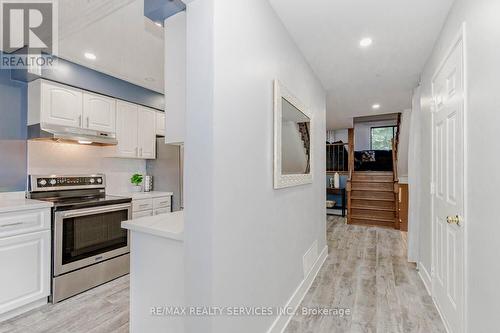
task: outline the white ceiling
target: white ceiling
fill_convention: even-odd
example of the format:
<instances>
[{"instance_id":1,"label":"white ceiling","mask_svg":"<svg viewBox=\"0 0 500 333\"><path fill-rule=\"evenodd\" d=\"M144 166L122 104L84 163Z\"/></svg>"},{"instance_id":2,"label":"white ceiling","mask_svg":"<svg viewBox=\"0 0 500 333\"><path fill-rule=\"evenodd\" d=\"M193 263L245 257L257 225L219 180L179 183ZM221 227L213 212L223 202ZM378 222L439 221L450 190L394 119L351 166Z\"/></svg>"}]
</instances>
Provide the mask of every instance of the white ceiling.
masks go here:
<instances>
[{"instance_id":1,"label":"white ceiling","mask_svg":"<svg viewBox=\"0 0 500 333\"><path fill-rule=\"evenodd\" d=\"M143 15L143 0L59 0L59 56L63 58L164 94L164 49L163 28L156 25ZM84 57L85 52L95 53L97 59L93 61Z\"/></svg>"},{"instance_id":2,"label":"white ceiling","mask_svg":"<svg viewBox=\"0 0 500 333\"><path fill-rule=\"evenodd\" d=\"M411 92L418 84L420 74L439 34L448 12L454 0L312 0L305 1L269 0L328 92L327 105L327 129L336 129L352 127L353 117L385 113L398 112L411 107ZM359 48L359 41L365 37L373 38L373 45L366 49ZM376 103L382 104L380 110L372 110L371 106Z\"/></svg>"}]
</instances>

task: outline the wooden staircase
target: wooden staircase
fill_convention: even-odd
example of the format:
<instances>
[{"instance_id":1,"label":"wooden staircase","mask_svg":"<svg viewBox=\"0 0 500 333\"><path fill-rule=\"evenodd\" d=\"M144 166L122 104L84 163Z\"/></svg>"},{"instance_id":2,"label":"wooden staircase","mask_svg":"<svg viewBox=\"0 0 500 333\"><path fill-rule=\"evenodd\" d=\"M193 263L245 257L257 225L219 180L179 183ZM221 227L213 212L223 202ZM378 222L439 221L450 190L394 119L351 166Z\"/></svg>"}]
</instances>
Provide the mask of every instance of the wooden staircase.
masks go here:
<instances>
[{"instance_id":1,"label":"wooden staircase","mask_svg":"<svg viewBox=\"0 0 500 333\"><path fill-rule=\"evenodd\" d=\"M347 212L348 216L347 221L348 224L354 224L389 227L400 230L399 203L399 179L397 173L397 156L401 118L399 113L397 123L397 131L392 143L392 156L393 164L392 171L354 171L354 131L350 128L349 137L349 176L346 187L347 197Z\"/></svg>"},{"instance_id":2,"label":"wooden staircase","mask_svg":"<svg viewBox=\"0 0 500 333\"><path fill-rule=\"evenodd\" d=\"M350 194L348 197L348 223L352 224L356 224L380 226L395 228L399 228L398 207L395 192L394 172L387 172L354 171L350 183Z\"/></svg>"}]
</instances>

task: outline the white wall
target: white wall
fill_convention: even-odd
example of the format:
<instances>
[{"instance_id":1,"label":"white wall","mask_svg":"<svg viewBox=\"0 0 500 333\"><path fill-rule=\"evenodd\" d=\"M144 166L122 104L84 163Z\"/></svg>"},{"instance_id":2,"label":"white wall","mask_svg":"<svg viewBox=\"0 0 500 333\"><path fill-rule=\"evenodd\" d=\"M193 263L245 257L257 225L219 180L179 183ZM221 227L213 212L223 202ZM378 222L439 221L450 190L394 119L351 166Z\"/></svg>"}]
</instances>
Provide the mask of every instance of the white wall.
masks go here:
<instances>
[{"instance_id":1,"label":"white wall","mask_svg":"<svg viewBox=\"0 0 500 333\"><path fill-rule=\"evenodd\" d=\"M420 252L420 262L429 270L431 263L429 250L431 237L430 192L431 170L431 125L430 120L431 78L461 28L461 24L465 21L467 26L466 41L466 74L468 87L466 121L467 138L466 143L466 173L467 199L465 224L468 232L467 257L468 261L467 332L496 332L500 323L498 312L498 299L500 299L500 287L498 280L500 269L495 256L499 249L500 229L496 209L499 199L500 175L497 171L500 160L499 148L500 101L498 93L500 85L500 48L498 44L500 37L500 21L497 16L500 11L500 0L457 0L452 9L433 53L426 66L422 77L420 118L421 124L421 144L420 194L421 198L420 213L421 217Z\"/></svg>"},{"instance_id":2,"label":"white wall","mask_svg":"<svg viewBox=\"0 0 500 333\"><path fill-rule=\"evenodd\" d=\"M385 120L383 121L359 122L354 124L355 147L355 151L371 150L371 127L395 126L398 122L395 120Z\"/></svg>"},{"instance_id":3,"label":"white wall","mask_svg":"<svg viewBox=\"0 0 500 333\"><path fill-rule=\"evenodd\" d=\"M420 89L418 86L414 91L412 98L412 110L410 114L411 118L409 132L408 157L408 179L409 199L408 232L408 260L411 262L419 262L419 257L424 257L423 252L420 256L420 225L427 226L420 217L422 208L420 202L422 196L420 192L422 185L420 177L421 171L423 164L421 160L421 156L422 147L420 143L421 139L420 118L421 113L420 102ZM430 250L430 239L428 239L427 250ZM427 273L426 277L429 284L430 277ZM423 275L426 272L422 271Z\"/></svg>"},{"instance_id":4,"label":"white wall","mask_svg":"<svg viewBox=\"0 0 500 333\"><path fill-rule=\"evenodd\" d=\"M72 144L70 143L58 143L43 141L28 141L27 154L28 174L48 174L75 175L97 173L105 173L107 182L106 187L107 193L116 193L129 192L133 189L130 183L130 177L135 173L146 174L146 164L145 160L106 158L106 149L98 146Z\"/></svg>"},{"instance_id":5,"label":"white wall","mask_svg":"<svg viewBox=\"0 0 500 333\"><path fill-rule=\"evenodd\" d=\"M284 306L304 278L302 257L316 240L320 252L326 245L325 208L325 92L271 7L267 0L199 0L190 3L187 8L188 88L188 103L186 119L185 162L186 246L187 304L200 304L260 306ZM315 176L313 184L279 190L273 190L273 81L276 77L313 112L312 141L315 151L314 171ZM239 316L187 320L187 332L236 332L247 333L266 332L276 318L267 316Z\"/></svg>"},{"instance_id":6,"label":"white wall","mask_svg":"<svg viewBox=\"0 0 500 333\"><path fill-rule=\"evenodd\" d=\"M164 22L165 54L165 70L164 74L165 82L165 107L166 123L165 142L172 144L179 144L184 141L185 133L186 94L186 12L182 12L170 17Z\"/></svg>"},{"instance_id":7,"label":"white wall","mask_svg":"<svg viewBox=\"0 0 500 333\"><path fill-rule=\"evenodd\" d=\"M344 143L347 143L348 141L348 129L339 129L337 130L331 130L327 131L327 136L326 140L331 143L341 141Z\"/></svg>"},{"instance_id":8,"label":"white wall","mask_svg":"<svg viewBox=\"0 0 500 333\"><path fill-rule=\"evenodd\" d=\"M399 131L398 158L398 174L400 183L408 183L408 155L409 141L409 137L411 122L411 110L406 110L401 113L401 121Z\"/></svg>"}]
</instances>

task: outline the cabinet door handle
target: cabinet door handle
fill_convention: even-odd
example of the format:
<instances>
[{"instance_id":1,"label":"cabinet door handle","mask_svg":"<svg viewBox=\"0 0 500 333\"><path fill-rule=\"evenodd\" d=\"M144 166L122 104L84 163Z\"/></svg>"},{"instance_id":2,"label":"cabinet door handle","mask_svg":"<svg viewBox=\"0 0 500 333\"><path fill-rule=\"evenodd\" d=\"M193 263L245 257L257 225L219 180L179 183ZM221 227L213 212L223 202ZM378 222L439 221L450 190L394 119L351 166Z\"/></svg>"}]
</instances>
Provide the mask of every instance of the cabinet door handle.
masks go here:
<instances>
[{"instance_id":1,"label":"cabinet door handle","mask_svg":"<svg viewBox=\"0 0 500 333\"><path fill-rule=\"evenodd\" d=\"M82 127L82 117L83 116L79 115L78 119L79 125L79 127Z\"/></svg>"},{"instance_id":2,"label":"cabinet door handle","mask_svg":"<svg viewBox=\"0 0 500 333\"><path fill-rule=\"evenodd\" d=\"M140 154L141 158L143 154L143 150L141 147L140 149Z\"/></svg>"},{"instance_id":3,"label":"cabinet door handle","mask_svg":"<svg viewBox=\"0 0 500 333\"><path fill-rule=\"evenodd\" d=\"M89 121L89 117L87 117L86 120L87 124L87 128L89 128L90 124L89 123L90 119Z\"/></svg>"},{"instance_id":4,"label":"cabinet door handle","mask_svg":"<svg viewBox=\"0 0 500 333\"><path fill-rule=\"evenodd\" d=\"M135 147L135 154L137 158L139 156L138 151L138 147Z\"/></svg>"}]
</instances>

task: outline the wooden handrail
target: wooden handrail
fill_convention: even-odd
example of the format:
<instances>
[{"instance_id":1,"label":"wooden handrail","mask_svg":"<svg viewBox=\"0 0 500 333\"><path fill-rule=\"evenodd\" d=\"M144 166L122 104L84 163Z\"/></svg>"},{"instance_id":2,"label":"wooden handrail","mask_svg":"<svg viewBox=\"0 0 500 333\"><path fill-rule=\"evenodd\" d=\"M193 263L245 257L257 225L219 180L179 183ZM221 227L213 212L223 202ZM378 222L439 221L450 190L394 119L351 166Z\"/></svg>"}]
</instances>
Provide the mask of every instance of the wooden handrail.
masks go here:
<instances>
[{"instance_id":1,"label":"wooden handrail","mask_svg":"<svg viewBox=\"0 0 500 333\"><path fill-rule=\"evenodd\" d=\"M394 186L395 208L396 209L395 226L396 229L400 229L400 225L399 202L399 191L400 191L399 187L398 166L398 153L399 139L401 123L401 113L399 113L397 121L396 134L395 138L393 138L392 143L392 152L393 166Z\"/></svg>"},{"instance_id":2,"label":"wooden handrail","mask_svg":"<svg viewBox=\"0 0 500 333\"><path fill-rule=\"evenodd\" d=\"M348 152L349 156L348 160L349 180L352 179L352 173L354 170L354 128L349 128L348 131Z\"/></svg>"},{"instance_id":3,"label":"wooden handrail","mask_svg":"<svg viewBox=\"0 0 500 333\"><path fill-rule=\"evenodd\" d=\"M393 139L392 142L392 155L393 169L394 181L398 181L399 177L398 179L397 161L397 147L395 139Z\"/></svg>"}]
</instances>

